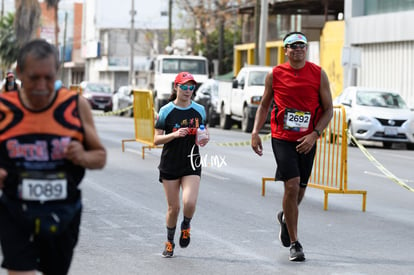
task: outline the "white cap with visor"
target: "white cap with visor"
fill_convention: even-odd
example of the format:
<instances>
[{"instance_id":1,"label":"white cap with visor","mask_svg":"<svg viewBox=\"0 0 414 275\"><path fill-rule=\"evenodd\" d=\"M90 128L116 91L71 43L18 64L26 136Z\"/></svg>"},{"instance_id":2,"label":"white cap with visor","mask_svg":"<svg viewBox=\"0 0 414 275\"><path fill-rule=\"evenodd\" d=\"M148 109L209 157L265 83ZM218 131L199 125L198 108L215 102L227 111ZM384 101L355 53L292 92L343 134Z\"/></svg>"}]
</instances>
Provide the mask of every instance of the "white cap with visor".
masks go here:
<instances>
[{"instance_id":1,"label":"white cap with visor","mask_svg":"<svg viewBox=\"0 0 414 275\"><path fill-rule=\"evenodd\" d=\"M288 45L300 42L306 44L307 44L307 40L305 36L301 34L296 33L289 35L283 42L285 48Z\"/></svg>"}]
</instances>

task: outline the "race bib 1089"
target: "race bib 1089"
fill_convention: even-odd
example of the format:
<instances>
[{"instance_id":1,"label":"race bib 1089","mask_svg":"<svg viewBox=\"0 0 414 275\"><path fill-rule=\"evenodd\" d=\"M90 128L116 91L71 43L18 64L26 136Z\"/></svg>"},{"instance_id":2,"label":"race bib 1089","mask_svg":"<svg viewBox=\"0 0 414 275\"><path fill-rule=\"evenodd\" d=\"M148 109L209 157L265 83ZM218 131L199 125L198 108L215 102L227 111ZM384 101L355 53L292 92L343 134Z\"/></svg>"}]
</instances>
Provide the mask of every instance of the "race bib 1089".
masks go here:
<instances>
[{"instance_id":1,"label":"race bib 1089","mask_svg":"<svg viewBox=\"0 0 414 275\"><path fill-rule=\"evenodd\" d=\"M20 195L23 200L32 201L42 201L59 200L63 200L67 198L67 180L64 174L58 174L48 175L41 179L38 175L34 176L29 174L21 179L20 188Z\"/></svg>"}]
</instances>

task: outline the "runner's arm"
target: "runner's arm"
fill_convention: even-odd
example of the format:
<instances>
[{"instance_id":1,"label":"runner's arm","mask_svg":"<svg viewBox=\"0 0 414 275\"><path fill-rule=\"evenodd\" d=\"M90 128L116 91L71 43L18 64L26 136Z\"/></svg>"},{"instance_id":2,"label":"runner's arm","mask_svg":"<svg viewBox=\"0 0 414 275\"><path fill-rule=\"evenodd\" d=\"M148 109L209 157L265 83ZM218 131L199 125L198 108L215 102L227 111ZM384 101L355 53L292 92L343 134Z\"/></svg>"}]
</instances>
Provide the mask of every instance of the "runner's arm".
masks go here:
<instances>
[{"instance_id":1,"label":"runner's arm","mask_svg":"<svg viewBox=\"0 0 414 275\"><path fill-rule=\"evenodd\" d=\"M167 143L173 140L173 139L186 136L188 133L188 128L179 128L177 131L173 132L170 133L166 135L164 134L164 130L160 129L155 129L154 139L154 143L155 145L159 145Z\"/></svg>"},{"instance_id":2,"label":"runner's arm","mask_svg":"<svg viewBox=\"0 0 414 275\"><path fill-rule=\"evenodd\" d=\"M0 189L3 189L4 185L4 181L7 176L7 171L5 169L1 168L0 169Z\"/></svg>"},{"instance_id":3,"label":"runner's arm","mask_svg":"<svg viewBox=\"0 0 414 275\"><path fill-rule=\"evenodd\" d=\"M80 96L79 99L79 113L83 124L85 135L85 139L83 145L78 141L72 141L65 150L65 154L66 158L72 161L73 163L89 169L99 169L103 168L106 162L106 150L100 141L95 127L91 110L90 106L86 99Z\"/></svg>"},{"instance_id":4,"label":"runner's arm","mask_svg":"<svg viewBox=\"0 0 414 275\"><path fill-rule=\"evenodd\" d=\"M251 144L252 148L258 155L262 156L262 145L261 140L259 136L259 132L263 126L266 121L269 109L271 105L273 98L273 91L272 87L273 79L273 72L269 72L266 77L265 84L265 90L258 108L256 114L252 133Z\"/></svg>"},{"instance_id":5,"label":"runner's arm","mask_svg":"<svg viewBox=\"0 0 414 275\"><path fill-rule=\"evenodd\" d=\"M331 93L329 81L327 76L324 70L322 70L321 73L321 79L320 96L323 112L322 116L321 117L315 126L315 129L319 130L322 134L323 131L331 121L333 114L333 110L332 95Z\"/></svg>"}]
</instances>

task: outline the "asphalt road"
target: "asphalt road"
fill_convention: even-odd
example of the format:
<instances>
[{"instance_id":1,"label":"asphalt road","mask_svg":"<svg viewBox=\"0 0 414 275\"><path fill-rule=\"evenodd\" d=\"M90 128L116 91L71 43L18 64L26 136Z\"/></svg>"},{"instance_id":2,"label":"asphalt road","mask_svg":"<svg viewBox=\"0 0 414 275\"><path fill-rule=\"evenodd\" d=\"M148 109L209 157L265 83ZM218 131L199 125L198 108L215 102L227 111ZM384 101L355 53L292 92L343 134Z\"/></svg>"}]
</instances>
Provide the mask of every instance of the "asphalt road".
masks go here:
<instances>
[{"instance_id":1,"label":"asphalt road","mask_svg":"<svg viewBox=\"0 0 414 275\"><path fill-rule=\"evenodd\" d=\"M275 216L280 207L283 192L282 183L268 182L265 198L261 196L261 177L274 176L275 164L269 141L265 142L263 157L256 156L249 146L225 147L217 143L249 140L251 136L237 130L225 131L218 129L210 129L211 141L201 152L205 162L197 210L192 222L192 241L188 248L182 249L177 245L174 259L165 259L160 256L166 236L165 223L166 204L162 186L158 181L157 167L161 150L155 149L146 152L145 159L141 159L141 144L134 142L126 142L126 152L121 152L121 140L134 137L133 119L121 117L96 117L96 124L100 135L108 151L108 163L103 171L89 171L83 183L85 209L83 219L81 236L70 274L282 274L407 274L414 270L414 194L386 177L366 158L358 148L350 148L348 152L349 189L363 189L368 191L366 212L361 212L361 195L330 195L328 211L323 211L323 191L309 188L300 209L299 238L303 245L307 260L303 263L293 263L288 260L289 251L280 245L277 236L279 228ZM383 165L410 187L414 187L412 168L414 164L414 152L399 148L386 150L374 145L368 146L368 151Z\"/></svg>"},{"instance_id":2,"label":"asphalt road","mask_svg":"<svg viewBox=\"0 0 414 275\"><path fill-rule=\"evenodd\" d=\"M70 275L143 274L376 274L412 274L414 267L414 193L402 187L386 177L366 158L358 148L349 148L348 155L349 189L363 189L368 191L366 212L361 212L361 195L330 195L328 211L323 211L323 191L309 187L300 209L299 235L307 260L301 264L288 261L289 250L281 246L277 237L279 229L275 215L281 208L283 188L280 182L268 182L265 197L261 197L261 178L274 176L275 164L269 140L264 145L264 155L260 157L254 154L249 146L225 147L217 143L249 140L251 135L235 130L210 129L211 142L200 151L205 161L196 213L192 221L191 244L185 250L178 246L179 231L176 235L175 258L163 259L161 254L166 237L165 220L166 204L162 186L158 181L158 166L161 149L146 150L145 159L141 159L141 144L127 141L125 153L121 149L121 140L134 138L133 119L124 117L99 117L95 121L99 134L108 151L108 160L105 169L98 171L88 171L82 184L84 207L80 238L70 271ZM371 145L368 150L376 159L406 184L414 188L414 152L399 148L387 150Z\"/></svg>"}]
</instances>

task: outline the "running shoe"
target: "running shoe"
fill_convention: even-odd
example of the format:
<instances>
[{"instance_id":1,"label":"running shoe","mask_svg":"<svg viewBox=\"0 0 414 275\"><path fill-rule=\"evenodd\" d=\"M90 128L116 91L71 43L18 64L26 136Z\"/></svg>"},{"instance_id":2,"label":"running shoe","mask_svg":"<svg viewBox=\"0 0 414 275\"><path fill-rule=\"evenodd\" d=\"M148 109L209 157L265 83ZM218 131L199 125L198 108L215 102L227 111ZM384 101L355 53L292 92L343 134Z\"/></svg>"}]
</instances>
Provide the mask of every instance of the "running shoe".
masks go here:
<instances>
[{"instance_id":1,"label":"running shoe","mask_svg":"<svg viewBox=\"0 0 414 275\"><path fill-rule=\"evenodd\" d=\"M175 244L172 242L168 241L166 242L165 243L165 248L162 254L163 257L168 258L173 257Z\"/></svg>"},{"instance_id":2,"label":"running shoe","mask_svg":"<svg viewBox=\"0 0 414 275\"><path fill-rule=\"evenodd\" d=\"M190 228L186 228L188 229L182 229L181 232L180 239L179 241L180 247L185 248L189 245L190 241Z\"/></svg>"},{"instance_id":3,"label":"running shoe","mask_svg":"<svg viewBox=\"0 0 414 275\"><path fill-rule=\"evenodd\" d=\"M305 257L302 246L301 245L297 240L296 242L292 243L290 249L290 255L289 260L292 261L304 261L305 259Z\"/></svg>"},{"instance_id":4,"label":"running shoe","mask_svg":"<svg viewBox=\"0 0 414 275\"><path fill-rule=\"evenodd\" d=\"M281 211L277 214L277 218L280 225L279 238L279 239L284 247L289 247L291 243L289 234L286 223L283 219L283 215L284 215L283 211Z\"/></svg>"}]
</instances>

